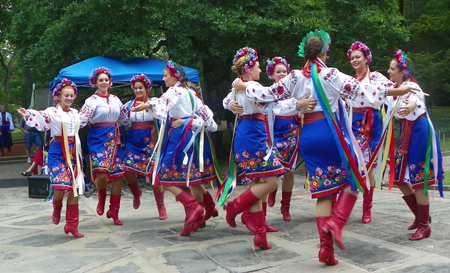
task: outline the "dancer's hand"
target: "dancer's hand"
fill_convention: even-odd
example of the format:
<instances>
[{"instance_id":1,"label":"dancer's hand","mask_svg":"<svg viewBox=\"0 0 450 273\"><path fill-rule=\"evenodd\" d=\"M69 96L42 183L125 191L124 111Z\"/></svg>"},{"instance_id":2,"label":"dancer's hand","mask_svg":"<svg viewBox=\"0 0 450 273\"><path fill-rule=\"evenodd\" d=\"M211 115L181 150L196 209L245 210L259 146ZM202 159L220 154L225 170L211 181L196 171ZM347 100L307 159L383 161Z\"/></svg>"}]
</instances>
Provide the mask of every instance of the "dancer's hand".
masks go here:
<instances>
[{"instance_id":1,"label":"dancer's hand","mask_svg":"<svg viewBox=\"0 0 450 273\"><path fill-rule=\"evenodd\" d=\"M137 112L145 110L150 109L152 108L150 104L144 103L146 102L137 101L137 106L131 108L130 110L133 112Z\"/></svg>"},{"instance_id":2,"label":"dancer's hand","mask_svg":"<svg viewBox=\"0 0 450 273\"><path fill-rule=\"evenodd\" d=\"M407 105L404 107L400 107L398 111L398 114L405 117L411 113L415 108L415 104L414 102L402 101Z\"/></svg>"},{"instance_id":3,"label":"dancer's hand","mask_svg":"<svg viewBox=\"0 0 450 273\"><path fill-rule=\"evenodd\" d=\"M302 98L303 99L297 101L297 109L299 109L301 108L306 110L309 111L313 110L316 104L317 104L317 100L313 99L309 99L310 95L306 95L306 96Z\"/></svg>"},{"instance_id":4,"label":"dancer's hand","mask_svg":"<svg viewBox=\"0 0 450 273\"><path fill-rule=\"evenodd\" d=\"M28 111L27 112L25 108L19 108L16 110L18 113L18 114L25 118L30 116L30 113Z\"/></svg>"},{"instance_id":5,"label":"dancer's hand","mask_svg":"<svg viewBox=\"0 0 450 273\"><path fill-rule=\"evenodd\" d=\"M172 128L177 128L182 127L184 123L184 119L180 119L178 118L174 120L171 123Z\"/></svg>"},{"instance_id":6,"label":"dancer's hand","mask_svg":"<svg viewBox=\"0 0 450 273\"><path fill-rule=\"evenodd\" d=\"M234 88L237 91L245 91L247 87L245 83L240 79L237 79L239 80L235 83Z\"/></svg>"},{"instance_id":7,"label":"dancer's hand","mask_svg":"<svg viewBox=\"0 0 450 273\"><path fill-rule=\"evenodd\" d=\"M238 104L236 103L238 102L232 102L231 101L230 106L231 111L232 111L237 114L240 114L244 112L243 107Z\"/></svg>"}]
</instances>

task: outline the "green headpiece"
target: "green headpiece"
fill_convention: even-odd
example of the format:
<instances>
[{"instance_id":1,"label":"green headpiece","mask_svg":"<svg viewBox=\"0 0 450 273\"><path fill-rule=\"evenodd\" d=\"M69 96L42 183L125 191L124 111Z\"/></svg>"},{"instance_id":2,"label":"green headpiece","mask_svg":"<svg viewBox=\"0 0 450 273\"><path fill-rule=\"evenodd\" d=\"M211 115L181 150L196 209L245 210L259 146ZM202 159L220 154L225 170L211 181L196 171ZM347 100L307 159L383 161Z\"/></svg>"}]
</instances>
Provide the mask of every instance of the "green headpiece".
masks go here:
<instances>
[{"instance_id":1,"label":"green headpiece","mask_svg":"<svg viewBox=\"0 0 450 273\"><path fill-rule=\"evenodd\" d=\"M322 30L317 30L317 28L314 32L310 32L303 38L301 44L300 42L298 54L300 57L304 57L304 49L305 43L308 38L312 36L316 36L320 37L324 41L324 45L320 54L324 54L323 53L328 51L331 43L331 40L327 32L326 32Z\"/></svg>"}]
</instances>

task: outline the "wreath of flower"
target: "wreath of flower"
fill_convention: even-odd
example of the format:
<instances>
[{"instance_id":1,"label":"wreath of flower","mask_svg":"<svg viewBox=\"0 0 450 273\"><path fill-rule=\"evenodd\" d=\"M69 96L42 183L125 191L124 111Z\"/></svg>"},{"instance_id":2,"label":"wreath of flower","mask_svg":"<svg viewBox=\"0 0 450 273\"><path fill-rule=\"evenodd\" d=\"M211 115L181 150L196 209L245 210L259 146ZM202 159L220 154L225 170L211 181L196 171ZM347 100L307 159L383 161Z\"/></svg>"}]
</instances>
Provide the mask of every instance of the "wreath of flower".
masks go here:
<instances>
[{"instance_id":1,"label":"wreath of flower","mask_svg":"<svg viewBox=\"0 0 450 273\"><path fill-rule=\"evenodd\" d=\"M328 51L331 43L331 39L327 32L326 32L323 30L317 30L317 29L313 32L309 32L302 40L299 46L299 49L298 54L300 57L304 57L305 53L304 54L304 49L305 43L308 38L312 36L317 36L321 38L324 42L324 45L320 54L322 54Z\"/></svg>"},{"instance_id":2,"label":"wreath of flower","mask_svg":"<svg viewBox=\"0 0 450 273\"><path fill-rule=\"evenodd\" d=\"M237 51L233 60L233 66L234 64L235 66L239 59L245 56L249 56L250 58L246 61L244 66L242 66L242 71L238 72L239 75L246 75L250 70L256 63L258 59L257 51L252 48L248 47L244 47Z\"/></svg>"},{"instance_id":3,"label":"wreath of flower","mask_svg":"<svg viewBox=\"0 0 450 273\"><path fill-rule=\"evenodd\" d=\"M60 83L59 82L53 90L52 97L53 95L53 100L55 103L59 103L60 99L61 90L65 87L69 86L73 88L75 96L77 95L77 87L75 83L71 81L66 78L63 78Z\"/></svg>"},{"instance_id":4,"label":"wreath of flower","mask_svg":"<svg viewBox=\"0 0 450 273\"><path fill-rule=\"evenodd\" d=\"M99 67L101 68L94 69L92 73L89 78L89 84L93 87L95 87L96 81L99 75L104 73L105 74L109 77L110 83L110 87L112 86L112 82L111 81L112 77L111 70L107 68L103 67Z\"/></svg>"},{"instance_id":5,"label":"wreath of flower","mask_svg":"<svg viewBox=\"0 0 450 273\"><path fill-rule=\"evenodd\" d=\"M368 47L360 41L359 41L352 43L352 44L347 52L347 56L349 60L351 59L351 55L352 51L357 50L361 50L367 59L367 64L370 64L372 61L372 55L369 47Z\"/></svg>"},{"instance_id":6,"label":"wreath of flower","mask_svg":"<svg viewBox=\"0 0 450 273\"><path fill-rule=\"evenodd\" d=\"M171 60L169 60L166 67L171 75L181 82L184 80L188 80L188 78L185 74L180 65L176 63Z\"/></svg>"},{"instance_id":7,"label":"wreath of flower","mask_svg":"<svg viewBox=\"0 0 450 273\"><path fill-rule=\"evenodd\" d=\"M404 76L404 77L409 78L412 72L413 72L413 68L409 66L408 67L407 58L408 58L406 54L400 49L398 49L395 54L395 61L398 63L398 67L401 69Z\"/></svg>"},{"instance_id":8,"label":"wreath of flower","mask_svg":"<svg viewBox=\"0 0 450 273\"><path fill-rule=\"evenodd\" d=\"M144 83L144 86L148 92L149 91L153 88L152 87L151 80L145 75L143 74L139 74L141 75L136 75L132 77L130 81L131 85L131 88L134 89L134 86L137 81Z\"/></svg>"},{"instance_id":9,"label":"wreath of flower","mask_svg":"<svg viewBox=\"0 0 450 273\"><path fill-rule=\"evenodd\" d=\"M283 64L287 69L287 73L288 71L289 73L290 65L287 61L287 60L281 57L274 57L272 60L267 63L266 69L266 73L268 77L272 80L274 80L273 76L274 72L274 68L279 64Z\"/></svg>"}]
</instances>

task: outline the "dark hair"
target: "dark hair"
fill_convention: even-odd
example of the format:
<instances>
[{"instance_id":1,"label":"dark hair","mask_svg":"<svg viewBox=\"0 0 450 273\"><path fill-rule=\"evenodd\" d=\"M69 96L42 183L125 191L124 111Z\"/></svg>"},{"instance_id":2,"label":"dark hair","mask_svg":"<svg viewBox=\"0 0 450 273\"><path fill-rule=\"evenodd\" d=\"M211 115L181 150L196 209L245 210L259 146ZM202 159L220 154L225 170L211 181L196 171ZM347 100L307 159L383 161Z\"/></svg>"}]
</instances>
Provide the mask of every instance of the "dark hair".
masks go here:
<instances>
[{"instance_id":1,"label":"dark hair","mask_svg":"<svg viewBox=\"0 0 450 273\"><path fill-rule=\"evenodd\" d=\"M324 45L324 41L318 36L311 36L306 40L304 48L304 57L307 59L312 60L316 59L319 54L320 54L322 50Z\"/></svg>"}]
</instances>

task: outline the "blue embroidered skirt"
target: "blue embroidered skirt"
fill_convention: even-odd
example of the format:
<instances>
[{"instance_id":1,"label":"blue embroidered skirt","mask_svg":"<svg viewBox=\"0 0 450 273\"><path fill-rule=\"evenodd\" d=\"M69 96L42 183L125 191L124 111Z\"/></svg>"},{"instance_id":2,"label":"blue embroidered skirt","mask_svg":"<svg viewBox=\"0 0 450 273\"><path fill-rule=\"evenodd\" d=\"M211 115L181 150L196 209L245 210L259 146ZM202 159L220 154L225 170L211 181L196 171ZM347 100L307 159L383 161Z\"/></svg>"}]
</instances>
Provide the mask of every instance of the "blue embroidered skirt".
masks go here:
<instances>
[{"instance_id":1,"label":"blue embroidered skirt","mask_svg":"<svg viewBox=\"0 0 450 273\"><path fill-rule=\"evenodd\" d=\"M216 158L216 154L215 149L208 131L204 133L203 157L204 170L201 174L202 182L205 183L212 182L216 187L220 187L220 183L221 179L219 178L220 172L219 166L216 166L217 161L213 159ZM200 144L199 140L201 136L199 133L196 140L196 150L195 155L199 163L200 158L199 155L200 150L198 148Z\"/></svg>"},{"instance_id":2,"label":"blue embroidered skirt","mask_svg":"<svg viewBox=\"0 0 450 273\"><path fill-rule=\"evenodd\" d=\"M299 142L300 130L295 119L291 117L276 117L274 124L274 143L273 147L277 157L286 170L294 171L296 166L295 165L297 160L299 148Z\"/></svg>"},{"instance_id":3,"label":"blue embroidered skirt","mask_svg":"<svg viewBox=\"0 0 450 273\"><path fill-rule=\"evenodd\" d=\"M362 126L362 121L366 113L353 113L352 130L355 137L363 153L364 157L366 163L369 162L370 158L381 140L382 132L382 118L380 113L378 110L372 109L372 112L374 117L371 129L372 133L372 138L368 141L366 141L363 136L364 136L364 130ZM372 167L377 166L377 160L376 158ZM370 151L369 153L368 147L370 147Z\"/></svg>"},{"instance_id":4,"label":"blue embroidered skirt","mask_svg":"<svg viewBox=\"0 0 450 273\"><path fill-rule=\"evenodd\" d=\"M193 149L195 148L195 144L190 147L187 151L188 158L192 158L191 167L188 174L188 164L182 164L185 156L184 150L192 136L193 132L189 129L183 130L183 126L178 128L170 128L168 134L167 140L162 148L160 156L160 166L158 172L158 180L161 185L166 187L170 186L181 187L187 187L187 178L189 174L189 186L198 185L203 183L202 174L199 170L198 160L198 156L192 156Z\"/></svg>"},{"instance_id":5,"label":"blue embroidered skirt","mask_svg":"<svg viewBox=\"0 0 450 273\"><path fill-rule=\"evenodd\" d=\"M326 119L321 119L310 123L304 124L300 138L300 148L306 167L309 177L311 195L313 199L335 194L350 186L346 171L343 166L336 143Z\"/></svg>"},{"instance_id":6,"label":"blue embroidered skirt","mask_svg":"<svg viewBox=\"0 0 450 273\"><path fill-rule=\"evenodd\" d=\"M48 168L52 189L57 190L64 190L73 191L72 186L72 181L69 168L65 160L61 142L53 142L50 147L48 153ZM74 149L74 144L69 142L69 153L72 154ZM71 162L73 170L75 170L76 165L74 157L71 157Z\"/></svg>"},{"instance_id":7,"label":"blue embroidered skirt","mask_svg":"<svg viewBox=\"0 0 450 273\"><path fill-rule=\"evenodd\" d=\"M252 179L264 177L277 176L283 175L285 171L283 167L273 151L266 162L263 158L272 150L268 142L268 136L264 121L251 118L239 120L234 139L234 147L235 159L238 170L238 175L239 179Z\"/></svg>"},{"instance_id":8,"label":"blue embroidered skirt","mask_svg":"<svg viewBox=\"0 0 450 273\"><path fill-rule=\"evenodd\" d=\"M403 182L411 183L413 189L422 188L424 187L424 171L429 132L430 129L427 118L422 118L413 122L413 125L411 134L410 143L407 155L400 155L401 140L398 141L398 148L396 152L395 159L396 168L395 169L394 184L401 186ZM438 180L441 180L443 176L443 168L442 157L439 144L439 138L435 135L437 142L437 148ZM434 164L436 163L436 159L432 157L432 152L431 155L431 160L429 165L428 178L428 185L436 184L436 177L434 171ZM402 129L400 126L400 133L402 133Z\"/></svg>"},{"instance_id":9,"label":"blue embroidered skirt","mask_svg":"<svg viewBox=\"0 0 450 273\"><path fill-rule=\"evenodd\" d=\"M140 175L147 176L151 176L151 169L147 167L152 163L150 163L150 158L155 148L155 143L152 142L152 128L144 129L137 129L131 128L129 131L124 144L125 171L132 172Z\"/></svg>"},{"instance_id":10,"label":"blue embroidered skirt","mask_svg":"<svg viewBox=\"0 0 450 273\"><path fill-rule=\"evenodd\" d=\"M117 145L115 137L115 126L98 127L92 126L89 131L87 138L88 147L91 161L92 171L95 181L95 173L102 172L109 174L109 182L112 182L112 178L120 177L124 175L123 151L121 145Z\"/></svg>"}]
</instances>

